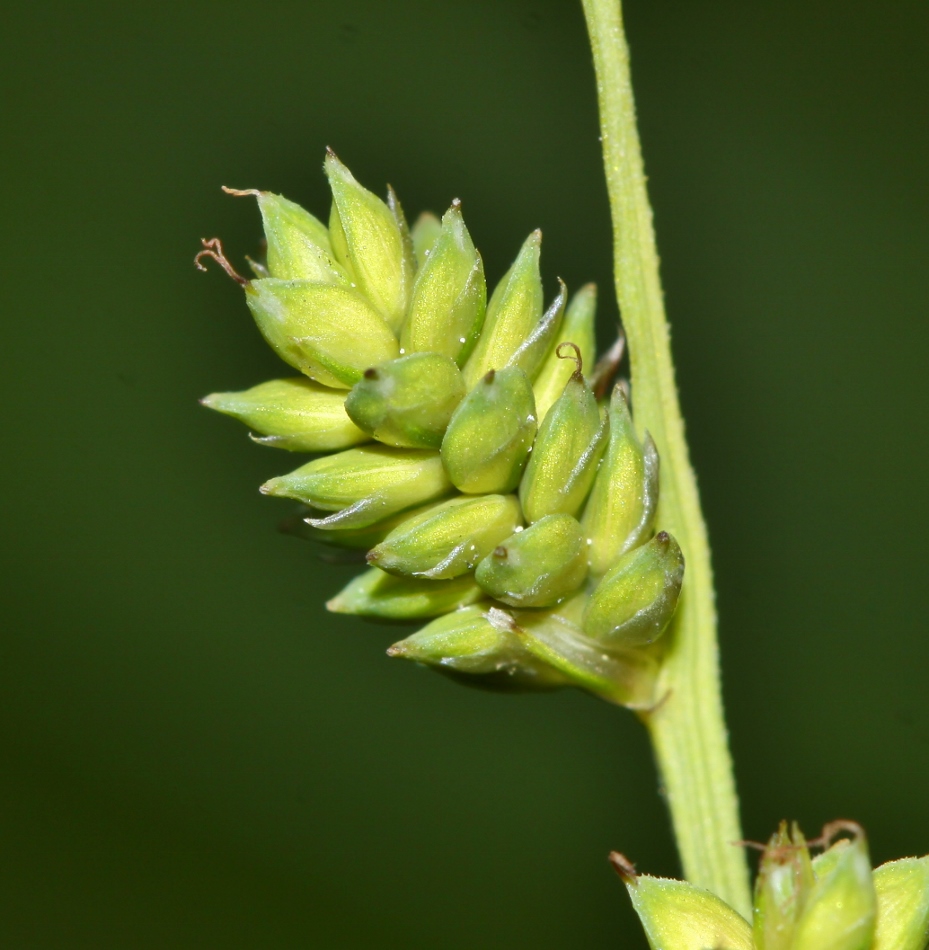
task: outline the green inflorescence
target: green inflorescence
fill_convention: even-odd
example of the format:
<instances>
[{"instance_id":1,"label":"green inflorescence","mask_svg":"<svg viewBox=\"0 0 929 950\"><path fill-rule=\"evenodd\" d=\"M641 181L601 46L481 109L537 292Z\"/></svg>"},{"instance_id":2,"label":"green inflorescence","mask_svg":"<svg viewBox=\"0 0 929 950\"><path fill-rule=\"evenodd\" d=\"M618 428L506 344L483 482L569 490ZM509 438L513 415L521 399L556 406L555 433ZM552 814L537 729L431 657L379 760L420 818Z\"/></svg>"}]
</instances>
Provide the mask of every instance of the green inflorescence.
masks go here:
<instances>
[{"instance_id":1,"label":"green inflorescence","mask_svg":"<svg viewBox=\"0 0 929 950\"><path fill-rule=\"evenodd\" d=\"M639 875L623 856L615 852L610 858L626 884L651 946L657 950L700 950L711 947L720 950L925 950L929 936L929 857L893 860L872 871L865 834L854 822L838 821L826 826L819 840L807 842L796 824L783 823L764 848L754 891L753 911L750 922L714 894L686 882ZM811 858L810 846L827 848L819 857ZM831 843L838 832L852 836Z\"/></svg>"},{"instance_id":2,"label":"green inflorescence","mask_svg":"<svg viewBox=\"0 0 929 950\"><path fill-rule=\"evenodd\" d=\"M258 198L268 252L249 280L237 274L214 238L196 258L212 257L242 286L255 322L274 351L302 375L261 384L244 392L210 394L203 404L245 422L258 442L318 457L262 486L263 493L296 500L306 507L288 523L293 534L366 555L369 566L326 605L332 611L388 621L431 621L387 651L477 685L508 690L577 685L615 702L642 709L652 706L664 631L674 613L683 578L683 554L671 535L654 530L659 484L658 455L650 436L636 433L624 381L605 396L618 361L616 348L594 368L595 288L584 286L570 301L564 284L546 309L539 269L541 232L533 232L488 299L483 266L456 201L441 219L423 214L411 230L392 190L386 202L364 189L331 151L324 162L334 198L328 227L296 204L266 191L231 192Z\"/></svg>"}]
</instances>

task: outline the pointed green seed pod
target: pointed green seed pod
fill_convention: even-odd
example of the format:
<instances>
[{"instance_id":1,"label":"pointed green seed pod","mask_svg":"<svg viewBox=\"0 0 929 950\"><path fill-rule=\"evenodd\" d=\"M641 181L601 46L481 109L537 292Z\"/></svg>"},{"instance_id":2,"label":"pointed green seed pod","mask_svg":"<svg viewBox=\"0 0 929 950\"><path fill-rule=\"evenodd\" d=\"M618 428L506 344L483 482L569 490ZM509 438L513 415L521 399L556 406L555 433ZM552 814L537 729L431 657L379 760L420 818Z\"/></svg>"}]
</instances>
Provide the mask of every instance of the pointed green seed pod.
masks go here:
<instances>
[{"instance_id":1,"label":"pointed green seed pod","mask_svg":"<svg viewBox=\"0 0 929 950\"><path fill-rule=\"evenodd\" d=\"M452 578L474 570L478 562L522 525L521 510L514 495L492 495L456 498L432 508L417 517L408 518L368 553L368 562L389 573L440 579Z\"/></svg>"},{"instance_id":2,"label":"pointed green seed pod","mask_svg":"<svg viewBox=\"0 0 929 950\"><path fill-rule=\"evenodd\" d=\"M508 612L495 608L488 611L489 621L512 631L531 655L555 669L572 685L592 692L611 702L635 709L648 709L654 706L654 691L659 663L651 653L644 651L604 651L601 645L584 634L579 625L585 599L582 593L549 610L519 610Z\"/></svg>"},{"instance_id":3,"label":"pointed green seed pod","mask_svg":"<svg viewBox=\"0 0 929 950\"><path fill-rule=\"evenodd\" d=\"M446 429L454 411L465 395L464 383L459 370L450 358L434 353L416 353L368 369L349 394L345 402L345 411L358 427L386 444L401 447L439 449Z\"/></svg>"},{"instance_id":4,"label":"pointed green seed pod","mask_svg":"<svg viewBox=\"0 0 929 950\"><path fill-rule=\"evenodd\" d=\"M517 366L523 370L532 381L535 377L542 363L551 350L562 324L567 296L567 288L559 278L559 293L534 328L509 359L507 366Z\"/></svg>"},{"instance_id":5,"label":"pointed green seed pod","mask_svg":"<svg viewBox=\"0 0 929 950\"><path fill-rule=\"evenodd\" d=\"M609 411L609 441L581 521L590 540L589 552L591 573L603 574L620 555L640 544L650 533L658 498L658 454L648 433L641 444L636 436L623 389L617 385L612 395Z\"/></svg>"},{"instance_id":6,"label":"pointed green seed pod","mask_svg":"<svg viewBox=\"0 0 929 950\"><path fill-rule=\"evenodd\" d=\"M460 674L460 678L478 678L478 685L499 689L548 689L568 683L564 677L545 663L540 662L527 652L513 633L489 622L486 615L486 605L476 605L454 611L433 621L423 629L390 647L387 655L426 664L449 674Z\"/></svg>"},{"instance_id":7,"label":"pointed green seed pod","mask_svg":"<svg viewBox=\"0 0 929 950\"><path fill-rule=\"evenodd\" d=\"M215 393L202 398L201 403L207 407L238 419L261 435L253 439L260 443L293 451L316 452L344 449L369 440L369 436L352 423L345 411L345 391L333 390L301 377L269 381L242 392Z\"/></svg>"},{"instance_id":8,"label":"pointed green seed pod","mask_svg":"<svg viewBox=\"0 0 929 950\"><path fill-rule=\"evenodd\" d=\"M417 268L422 268L425 264L442 231L442 223L437 216L429 212L422 212L412 227L411 236Z\"/></svg>"},{"instance_id":9,"label":"pointed green seed pod","mask_svg":"<svg viewBox=\"0 0 929 950\"><path fill-rule=\"evenodd\" d=\"M374 305L394 331L399 331L404 318L412 282L411 262L405 252L403 236L394 215L384 202L357 182L350 172L330 149L325 160L325 170L331 186L333 197L330 232L334 252L360 290Z\"/></svg>"},{"instance_id":10,"label":"pointed green seed pod","mask_svg":"<svg viewBox=\"0 0 929 950\"><path fill-rule=\"evenodd\" d=\"M545 359L534 382L537 413L540 422L544 420L550 408L562 394L572 371L571 363L558 357L557 353L561 344L572 343L578 348L578 356L582 367L594 367L596 353L595 328L596 302L596 285L588 284L575 293L568 306L554 346Z\"/></svg>"},{"instance_id":11,"label":"pointed green seed pod","mask_svg":"<svg viewBox=\"0 0 929 950\"><path fill-rule=\"evenodd\" d=\"M608 419L602 419L595 397L578 369L568 379L563 393L545 417L534 444L533 450L519 489L520 500L527 520L532 523L549 514L562 513L577 516L597 474L597 466L607 443ZM575 344L561 344L565 352Z\"/></svg>"},{"instance_id":12,"label":"pointed green seed pod","mask_svg":"<svg viewBox=\"0 0 929 950\"><path fill-rule=\"evenodd\" d=\"M242 196L253 195L257 198L267 244L267 274L261 275L286 280L301 280L348 285L349 279L343 268L335 261L328 230L325 225L299 205L279 195L256 190L244 191L225 188L226 193Z\"/></svg>"},{"instance_id":13,"label":"pointed green seed pod","mask_svg":"<svg viewBox=\"0 0 929 950\"><path fill-rule=\"evenodd\" d=\"M475 603L485 596L469 574L454 579L438 581L393 576L371 567L369 570L353 579L344 589L325 605L330 612L391 620L411 620L435 617Z\"/></svg>"},{"instance_id":14,"label":"pointed green seed pod","mask_svg":"<svg viewBox=\"0 0 929 950\"><path fill-rule=\"evenodd\" d=\"M903 859L886 863L874 870L873 877L877 898L877 921L875 937L871 950L924 950L929 943L929 857Z\"/></svg>"},{"instance_id":15,"label":"pointed green seed pod","mask_svg":"<svg viewBox=\"0 0 929 950\"><path fill-rule=\"evenodd\" d=\"M563 514L554 514L543 518L524 530L513 534L479 563L474 578L490 596L512 606L521 607L542 607L555 605L579 588L587 574L585 542L580 524L573 517Z\"/></svg>"},{"instance_id":16,"label":"pointed green seed pod","mask_svg":"<svg viewBox=\"0 0 929 950\"><path fill-rule=\"evenodd\" d=\"M349 288L309 281L284 281L271 278L251 281L245 285L246 299L261 333L283 360L323 385L347 389L360 379L365 370L396 358L399 354L398 343L390 328L378 312L361 295Z\"/></svg>"},{"instance_id":17,"label":"pointed green seed pod","mask_svg":"<svg viewBox=\"0 0 929 950\"><path fill-rule=\"evenodd\" d=\"M396 513L449 494L452 488L437 454L428 451L402 450L373 445L349 450L317 459L286 475L271 479L260 488L263 493L297 500L316 508L336 513L322 519L311 519L310 524L324 528L360 528L374 524Z\"/></svg>"},{"instance_id":18,"label":"pointed green seed pod","mask_svg":"<svg viewBox=\"0 0 929 950\"><path fill-rule=\"evenodd\" d=\"M791 950L795 925L803 910L814 884L814 873L805 839L795 823L789 834L787 822L782 822L778 830L770 839L761 858L754 894L753 932L756 950Z\"/></svg>"},{"instance_id":19,"label":"pointed green seed pod","mask_svg":"<svg viewBox=\"0 0 929 950\"><path fill-rule=\"evenodd\" d=\"M583 624L585 633L609 648L643 646L653 642L663 633L675 611L684 573L684 557L676 541L667 532L661 532L649 542L625 554L605 575L594 590L586 609Z\"/></svg>"},{"instance_id":20,"label":"pointed green seed pod","mask_svg":"<svg viewBox=\"0 0 929 950\"><path fill-rule=\"evenodd\" d=\"M754 950L750 925L730 906L708 891L686 882L625 873L623 878L650 945L654 950Z\"/></svg>"},{"instance_id":21,"label":"pointed green seed pod","mask_svg":"<svg viewBox=\"0 0 929 950\"><path fill-rule=\"evenodd\" d=\"M486 305L486 288L482 261L471 240L461 215L460 204L457 199L443 217L438 237L421 267L414 283L408 316L401 333L401 350L406 353L417 352L431 352L444 354L463 366L474 346L484 321Z\"/></svg>"},{"instance_id":22,"label":"pointed green seed pod","mask_svg":"<svg viewBox=\"0 0 929 950\"><path fill-rule=\"evenodd\" d=\"M875 931L877 899L866 841L860 829L854 840L839 842L813 863L815 882L796 926L791 950L870 950Z\"/></svg>"},{"instance_id":23,"label":"pointed green seed pod","mask_svg":"<svg viewBox=\"0 0 929 950\"><path fill-rule=\"evenodd\" d=\"M423 629L390 647L387 652L389 656L399 657L435 666L444 666L462 673L481 674L494 673L516 665L527 656L516 638L507 631L498 630L486 619L485 606L476 605L458 610L434 620Z\"/></svg>"},{"instance_id":24,"label":"pointed green seed pod","mask_svg":"<svg viewBox=\"0 0 929 950\"><path fill-rule=\"evenodd\" d=\"M542 314L543 294L539 266L541 231L535 231L526 240L514 263L498 284L491 297L480 337L464 369L465 383L470 390L490 371L503 369L539 321Z\"/></svg>"},{"instance_id":25,"label":"pointed green seed pod","mask_svg":"<svg viewBox=\"0 0 929 950\"><path fill-rule=\"evenodd\" d=\"M535 409L531 385L525 374L516 367L497 371L490 371L459 405L452 417L441 446L441 457L451 480L461 491L471 494L496 493L506 494L515 489L518 484L536 433Z\"/></svg>"}]
</instances>

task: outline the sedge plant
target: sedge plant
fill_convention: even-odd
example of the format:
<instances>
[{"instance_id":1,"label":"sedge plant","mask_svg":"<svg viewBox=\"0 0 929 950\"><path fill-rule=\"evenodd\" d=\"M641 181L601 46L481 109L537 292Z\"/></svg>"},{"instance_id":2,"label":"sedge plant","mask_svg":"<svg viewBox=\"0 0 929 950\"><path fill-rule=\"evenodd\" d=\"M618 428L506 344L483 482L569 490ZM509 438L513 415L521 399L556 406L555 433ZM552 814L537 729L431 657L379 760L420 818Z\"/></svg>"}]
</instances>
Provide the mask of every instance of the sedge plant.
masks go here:
<instances>
[{"instance_id":1,"label":"sedge plant","mask_svg":"<svg viewBox=\"0 0 929 950\"><path fill-rule=\"evenodd\" d=\"M258 201L267 251L241 276L217 239L204 240L196 265L212 258L239 284L262 336L293 372L245 391L210 394L204 405L245 422L257 442L314 458L261 486L262 492L300 503L285 529L365 563L364 569L325 605L331 611L417 627L387 651L469 685L515 692L576 686L635 713L651 737L686 881L641 876L621 853L611 855L655 950L923 950L929 940L929 858L908 858L871 870L864 831L852 822L836 822L809 843L795 825L782 824L764 848L753 890L739 828L738 807L721 700L710 552L678 403L619 0L583 0L597 80L603 152L614 231L615 287L625 334L598 361L595 350L596 289L591 285L544 300L540 271L541 233L529 234L502 280L488 289L482 260L456 200L440 218L425 212L410 228L397 196L388 188L386 202L360 184L332 150L323 163L333 196L327 224L279 194L255 190L225 190ZM616 379L626 343L630 378Z\"/></svg>"}]
</instances>

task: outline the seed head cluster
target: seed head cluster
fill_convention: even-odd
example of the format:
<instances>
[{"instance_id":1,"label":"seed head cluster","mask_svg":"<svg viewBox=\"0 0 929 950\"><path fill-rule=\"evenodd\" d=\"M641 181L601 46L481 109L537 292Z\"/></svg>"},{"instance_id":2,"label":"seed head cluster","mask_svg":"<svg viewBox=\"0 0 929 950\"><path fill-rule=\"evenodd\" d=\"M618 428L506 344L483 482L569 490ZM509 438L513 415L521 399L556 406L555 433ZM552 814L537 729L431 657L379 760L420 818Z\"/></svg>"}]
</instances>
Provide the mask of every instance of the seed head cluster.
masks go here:
<instances>
[{"instance_id":1,"label":"seed head cluster","mask_svg":"<svg viewBox=\"0 0 929 950\"><path fill-rule=\"evenodd\" d=\"M237 274L216 238L205 242L196 262L212 257L242 286L252 315L267 342L298 375L206 397L203 404L245 422L259 443L316 456L310 462L261 486L263 493L296 500L305 506L290 526L293 533L364 556L369 566L326 605L332 612L426 624L387 651L474 684L503 690L577 685L627 706L650 706L663 633L674 613L683 578L683 555L671 535L654 530L659 484L659 456L650 436L635 431L625 382L607 392L621 355L620 346L595 363L595 287L584 286L569 300L565 284L546 308L539 270L541 232L532 232L488 299L483 265L455 200L441 219L424 213L410 229L392 189L385 202L361 186L331 151L324 162L333 197L328 226L297 205L268 191L226 191L257 198L268 250L250 280Z\"/></svg>"}]
</instances>

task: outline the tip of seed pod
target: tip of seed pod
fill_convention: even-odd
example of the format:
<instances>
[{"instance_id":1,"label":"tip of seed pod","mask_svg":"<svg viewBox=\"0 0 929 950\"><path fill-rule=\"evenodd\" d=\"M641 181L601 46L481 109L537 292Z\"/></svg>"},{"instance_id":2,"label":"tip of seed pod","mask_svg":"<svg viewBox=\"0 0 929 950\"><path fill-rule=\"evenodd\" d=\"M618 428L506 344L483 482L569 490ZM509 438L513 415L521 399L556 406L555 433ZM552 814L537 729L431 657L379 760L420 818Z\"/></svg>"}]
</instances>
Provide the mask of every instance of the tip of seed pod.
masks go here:
<instances>
[{"instance_id":1,"label":"tip of seed pod","mask_svg":"<svg viewBox=\"0 0 929 950\"><path fill-rule=\"evenodd\" d=\"M331 147L326 146L326 157L324 163L324 169L329 176L333 171L341 180L352 181L352 176L348 168L344 165Z\"/></svg>"},{"instance_id":2,"label":"tip of seed pod","mask_svg":"<svg viewBox=\"0 0 929 950\"><path fill-rule=\"evenodd\" d=\"M483 382L489 384L493 383L495 378L496 370L491 368L483 377Z\"/></svg>"},{"instance_id":3,"label":"tip of seed pod","mask_svg":"<svg viewBox=\"0 0 929 950\"><path fill-rule=\"evenodd\" d=\"M461 210L462 203L460 199L456 197L452 201L450 207L451 210L457 211Z\"/></svg>"},{"instance_id":4,"label":"tip of seed pod","mask_svg":"<svg viewBox=\"0 0 929 950\"><path fill-rule=\"evenodd\" d=\"M259 487L259 492L266 495L271 495L275 494L276 485L275 483L279 480L275 478L266 482Z\"/></svg>"},{"instance_id":5,"label":"tip of seed pod","mask_svg":"<svg viewBox=\"0 0 929 950\"><path fill-rule=\"evenodd\" d=\"M612 398L617 399L621 399L628 407L629 399L629 392L624 380L620 380L615 384L613 389Z\"/></svg>"},{"instance_id":6,"label":"tip of seed pod","mask_svg":"<svg viewBox=\"0 0 929 950\"><path fill-rule=\"evenodd\" d=\"M378 379L379 375L377 369L373 367L366 369L363 375L365 379L372 380Z\"/></svg>"},{"instance_id":7,"label":"tip of seed pod","mask_svg":"<svg viewBox=\"0 0 929 950\"><path fill-rule=\"evenodd\" d=\"M209 395L202 397L198 400L199 404L209 408L213 408L215 404L216 400L216 394L209 394Z\"/></svg>"},{"instance_id":8,"label":"tip of seed pod","mask_svg":"<svg viewBox=\"0 0 929 950\"><path fill-rule=\"evenodd\" d=\"M508 558L508 553L507 549L503 546L498 546L493 550L493 555L495 558L504 559Z\"/></svg>"},{"instance_id":9,"label":"tip of seed pod","mask_svg":"<svg viewBox=\"0 0 929 950\"><path fill-rule=\"evenodd\" d=\"M616 872L625 883L630 884L635 884L638 876L637 872L633 863L620 852L614 851L609 854L608 859Z\"/></svg>"},{"instance_id":10,"label":"tip of seed pod","mask_svg":"<svg viewBox=\"0 0 929 950\"><path fill-rule=\"evenodd\" d=\"M662 531L657 533L655 537L656 542L663 544L667 544L670 540L670 536L666 531Z\"/></svg>"},{"instance_id":11,"label":"tip of seed pod","mask_svg":"<svg viewBox=\"0 0 929 950\"><path fill-rule=\"evenodd\" d=\"M369 564L373 564L380 560L382 556L380 552L375 549L366 552L365 559Z\"/></svg>"},{"instance_id":12,"label":"tip of seed pod","mask_svg":"<svg viewBox=\"0 0 929 950\"><path fill-rule=\"evenodd\" d=\"M536 245L541 244L542 238L542 230L537 228L532 232L527 240L527 243L532 243Z\"/></svg>"},{"instance_id":13,"label":"tip of seed pod","mask_svg":"<svg viewBox=\"0 0 929 950\"><path fill-rule=\"evenodd\" d=\"M406 655L407 649L402 641L394 644L389 647L386 652L389 657L401 657Z\"/></svg>"},{"instance_id":14,"label":"tip of seed pod","mask_svg":"<svg viewBox=\"0 0 929 950\"><path fill-rule=\"evenodd\" d=\"M227 194L240 197L249 196L261 197L264 193L262 191L255 189L237 189L222 185L221 190Z\"/></svg>"},{"instance_id":15,"label":"tip of seed pod","mask_svg":"<svg viewBox=\"0 0 929 950\"><path fill-rule=\"evenodd\" d=\"M345 611L343 602L340 596L336 596L325 603L326 611L337 613L344 613Z\"/></svg>"}]
</instances>

